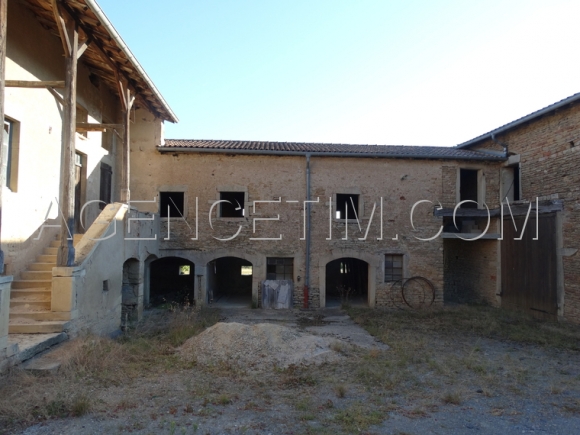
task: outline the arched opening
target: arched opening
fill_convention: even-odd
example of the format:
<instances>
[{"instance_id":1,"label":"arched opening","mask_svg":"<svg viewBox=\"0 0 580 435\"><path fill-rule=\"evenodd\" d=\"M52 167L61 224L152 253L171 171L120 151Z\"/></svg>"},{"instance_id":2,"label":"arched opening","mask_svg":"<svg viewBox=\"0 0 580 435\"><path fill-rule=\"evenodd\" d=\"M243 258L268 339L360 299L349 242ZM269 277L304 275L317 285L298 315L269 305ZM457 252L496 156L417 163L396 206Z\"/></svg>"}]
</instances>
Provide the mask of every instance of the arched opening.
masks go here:
<instances>
[{"instance_id":1,"label":"arched opening","mask_svg":"<svg viewBox=\"0 0 580 435\"><path fill-rule=\"evenodd\" d=\"M195 268L194 262L178 257L165 257L151 262L150 266L149 303L152 305L158 305L169 302L173 302L181 304L194 304Z\"/></svg>"},{"instance_id":2,"label":"arched opening","mask_svg":"<svg viewBox=\"0 0 580 435\"><path fill-rule=\"evenodd\" d=\"M128 259L123 265L122 300L122 322L124 326L127 321L137 320L138 316L139 292L139 286L141 282L140 269L140 265L138 259Z\"/></svg>"},{"instance_id":3,"label":"arched opening","mask_svg":"<svg viewBox=\"0 0 580 435\"><path fill-rule=\"evenodd\" d=\"M354 258L341 258L330 262L326 266L326 307L335 307L345 303L352 305L368 305L368 262Z\"/></svg>"},{"instance_id":4,"label":"arched opening","mask_svg":"<svg viewBox=\"0 0 580 435\"><path fill-rule=\"evenodd\" d=\"M252 290L253 268L252 263L241 258L235 257L222 257L208 263L207 274L208 302L236 306L249 306L252 301Z\"/></svg>"}]
</instances>

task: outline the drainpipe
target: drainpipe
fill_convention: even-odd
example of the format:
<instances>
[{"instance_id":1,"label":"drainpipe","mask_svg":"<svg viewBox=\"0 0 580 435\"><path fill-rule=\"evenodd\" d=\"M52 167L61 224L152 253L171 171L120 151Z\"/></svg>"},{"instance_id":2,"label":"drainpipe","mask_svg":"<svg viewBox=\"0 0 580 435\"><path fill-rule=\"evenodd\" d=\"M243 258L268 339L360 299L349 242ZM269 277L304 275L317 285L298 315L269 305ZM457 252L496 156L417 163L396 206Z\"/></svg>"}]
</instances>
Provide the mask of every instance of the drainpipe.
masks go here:
<instances>
[{"instance_id":1,"label":"drainpipe","mask_svg":"<svg viewBox=\"0 0 580 435\"><path fill-rule=\"evenodd\" d=\"M306 264L305 276L303 308L309 308L309 296L310 274L310 262L311 240L311 205L309 201L306 204L306 253L305 266ZM310 153L306 153L306 200L310 201L310 186L311 182L310 173Z\"/></svg>"}]
</instances>

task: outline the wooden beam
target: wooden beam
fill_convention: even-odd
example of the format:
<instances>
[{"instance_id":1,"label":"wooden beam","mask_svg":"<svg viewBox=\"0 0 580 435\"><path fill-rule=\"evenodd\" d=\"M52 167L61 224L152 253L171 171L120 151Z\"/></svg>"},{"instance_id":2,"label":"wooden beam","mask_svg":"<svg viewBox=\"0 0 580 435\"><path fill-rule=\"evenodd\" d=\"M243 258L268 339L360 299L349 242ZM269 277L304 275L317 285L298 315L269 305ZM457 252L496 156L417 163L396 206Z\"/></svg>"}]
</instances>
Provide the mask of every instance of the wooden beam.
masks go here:
<instances>
[{"instance_id":1,"label":"wooden beam","mask_svg":"<svg viewBox=\"0 0 580 435\"><path fill-rule=\"evenodd\" d=\"M81 42L81 43L77 50L77 59L79 59L84 53L91 43L92 41L90 37L85 40L86 41Z\"/></svg>"},{"instance_id":2,"label":"wooden beam","mask_svg":"<svg viewBox=\"0 0 580 435\"><path fill-rule=\"evenodd\" d=\"M64 106L65 104L65 102L61 95L57 93L55 89L51 87L47 87L48 90L60 104Z\"/></svg>"},{"instance_id":3,"label":"wooden beam","mask_svg":"<svg viewBox=\"0 0 580 435\"><path fill-rule=\"evenodd\" d=\"M44 88L48 87L55 88L65 88L65 81L36 81L14 80L5 80L5 87L32 88Z\"/></svg>"},{"instance_id":4,"label":"wooden beam","mask_svg":"<svg viewBox=\"0 0 580 435\"><path fill-rule=\"evenodd\" d=\"M99 131L105 131L108 129L123 129L125 124L114 124L92 123L77 123L76 126L76 132Z\"/></svg>"},{"instance_id":5,"label":"wooden beam","mask_svg":"<svg viewBox=\"0 0 580 435\"><path fill-rule=\"evenodd\" d=\"M60 209L63 219L60 236L61 244L57 252L57 267L69 267L74 265L75 253L73 242L75 226L75 156L76 122L76 104L78 55L77 51L79 46L78 41L79 36L77 23L71 21L65 26L64 30L70 43L71 53L66 57L64 102L63 111L61 170L60 197Z\"/></svg>"},{"instance_id":6,"label":"wooden beam","mask_svg":"<svg viewBox=\"0 0 580 435\"><path fill-rule=\"evenodd\" d=\"M73 48L67 30L67 26L65 20L63 16L61 7L59 5L57 0L52 0L52 8L54 16L57 26L63 47L64 52L67 59L72 54ZM75 49L76 52L76 46Z\"/></svg>"},{"instance_id":7,"label":"wooden beam","mask_svg":"<svg viewBox=\"0 0 580 435\"><path fill-rule=\"evenodd\" d=\"M2 127L0 130L0 145L3 144L4 128L4 100L5 78L6 39L7 33L7 4L8 0L0 0L0 119L2 122ZM6 177L6 166L4 149L0 154L0 217L0 233L1 235L2 219L2 192ZM4 274L4 253L0 245L0 274Z\"/></svg>"},{"instance_id":8,"label":"wooden beam","mask_svg":"<svg viewBox=\"0 0 580 435\"><path fill-rule=\"evenodd\" d=\"M122 99L125 101L124 125L123 148L123 165L121 175L121 202L129 204L130 200L130 135L131 109L135 97L131 95L131 89L125 89L125 98Z\"/></svg>"}]
</instances>

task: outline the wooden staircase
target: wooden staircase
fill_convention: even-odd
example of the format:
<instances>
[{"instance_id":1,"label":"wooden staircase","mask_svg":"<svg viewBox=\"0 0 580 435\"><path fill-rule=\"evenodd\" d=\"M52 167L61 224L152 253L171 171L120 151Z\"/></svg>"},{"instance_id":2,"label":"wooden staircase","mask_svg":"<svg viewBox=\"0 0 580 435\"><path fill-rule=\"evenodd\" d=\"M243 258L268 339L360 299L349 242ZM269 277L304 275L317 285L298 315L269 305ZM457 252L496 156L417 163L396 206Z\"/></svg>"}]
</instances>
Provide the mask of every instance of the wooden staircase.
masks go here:
<instances>
[{"instance_id":1,"label":"wooden staircase","mask_svg":"<svg viewBox=\"0 0 580 435\"><path fill-rule=\"evenodd\" d=\"M12 285L10 303L9 334L34 334L57 333L65 331L71 313L51 312L52 277L52 270L56 265L57 251L60 244L60 240L53 240L49 247L45 248L42 255L39 255L36 262L31 264L27 270L21 273L19 280L13 280ZM74 235L75 246L83 235Z\"/></svg>"}]
</instances>

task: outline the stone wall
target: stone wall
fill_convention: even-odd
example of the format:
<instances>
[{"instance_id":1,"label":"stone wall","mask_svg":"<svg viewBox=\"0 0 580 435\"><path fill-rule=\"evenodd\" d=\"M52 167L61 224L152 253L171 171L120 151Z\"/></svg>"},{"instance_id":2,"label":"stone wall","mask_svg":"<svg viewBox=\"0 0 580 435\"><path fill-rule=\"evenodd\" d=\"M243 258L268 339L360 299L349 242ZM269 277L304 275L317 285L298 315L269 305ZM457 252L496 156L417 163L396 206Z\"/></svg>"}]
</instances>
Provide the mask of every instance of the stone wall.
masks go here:
<instances>
[{"instance_id":1,"label":"stone wall","mask_svg":"<svg viewBox=\"0 0 580 435\"><path fill-rule=\"evenodd\" d=\"M580 256L577 252L580 247L580 169L580 105L576 104L546 115L503 134L497 135L496 139L507 145L510 155L519 155L521 176L522 200L534 201L536 197L547 199L558 199L563 201L564 209L560 214L560 227L557 235L560 251L561 280L563 289L563 304L560 308L561 317L580 324ZM498 145L489 140L484 140L474 148L499 150ZM542 267L539 265L530 265L530 267Z\"/></svg>"},{"instance_id":2,"label":"stone wall","mask_svg":"<svg viewBox=\"0 0 580 435\"><path fill-rule=\"evenodd\" d=\"M258 300L260 282L266 278L266 258L271 257L294 257L295 306L302 306L305 274L304 205L306 194L306 158L302 156L277 156L226 154L160 153L153 147L144 143L132 141L131 191L133 200L157 198L160 191L181 191L185 193L184 218L160 219L160 252L162 256L179 256L194 262L196 274L201 276L196 293L203 301L206 282L205 268L211 260L224 256L236 256L252 262L254 269L254 299ZM311 199L319 202L312 203L312 243L309 306L318 307L325 304L325 267L328 262L343 257L359 258L369 264L369 306L392 306L391 285L384 280L384 254L402 254L405 260L404 277L424 276L435 285L437 305L443 302L443 243L441 238L430 241L416 240L436 235L443 221L433 216L433 207L440 202L451 201L448 191L443 192L444 177L456 177L457 170L464 163L451 161L321 157L311 157ZM219 191L240 191L246 194L245 214L243 218L219 218L214 207L210 223L209 212L213 203L219 200ZM359 225L355 220L349 221L347 241L345 224L329 214L331 205L336 212L336 193L359 194ZM498 172L493 165L470 164L489 171L488 180L494 180ZM142 210L157 211L157 203L134 203ZM419 204L414 213L414 230L410 220L413 204L421 200L434 201ZM383 208L382 241L380 237L381 199ZM254 222L254 218L275 218L280 220ZM232 237L239 230L239 235L232 240L222 241L215 239ZM257 204L254 211L253 200L274 202ZM358 240L364 236L370 221L367 240ZM278 239L282 240L254 240L258 238Z\"/></svg>"}]
</instances>

